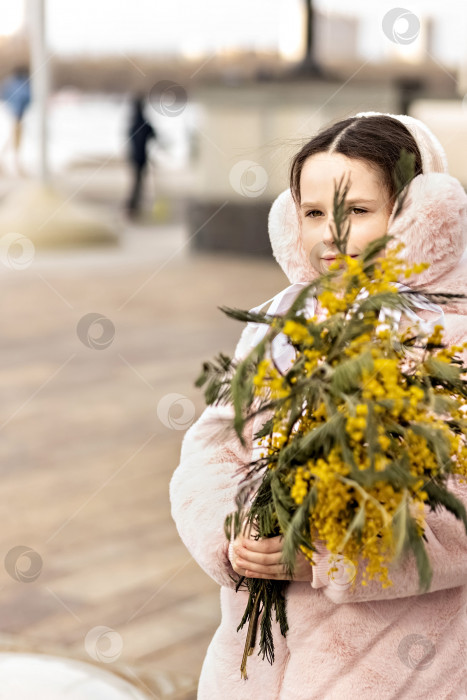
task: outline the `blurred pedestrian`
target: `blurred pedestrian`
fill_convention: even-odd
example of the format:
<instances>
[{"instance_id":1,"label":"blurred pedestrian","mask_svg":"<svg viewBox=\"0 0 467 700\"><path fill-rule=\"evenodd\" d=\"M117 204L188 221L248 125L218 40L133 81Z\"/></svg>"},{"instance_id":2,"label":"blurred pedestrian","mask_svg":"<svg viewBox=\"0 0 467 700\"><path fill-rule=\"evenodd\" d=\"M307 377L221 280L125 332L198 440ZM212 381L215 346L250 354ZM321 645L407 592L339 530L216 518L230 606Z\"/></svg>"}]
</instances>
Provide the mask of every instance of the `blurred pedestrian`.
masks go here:
<instances>
[{"instance_id":1,"label":"blurred pedestrian","mask_svg":"<svg viewBox=\"0 0 467 700\"><path fill-rule=\"evenodd\" d=\"M156 139L157 135L155 130L152 125L148 122L144 114L144 100L142 96L137 96L132 99L130 121L128 132L128 157L132 172L132 184L129 198L126 204L126 210L129 216L134 216L139 212L144 179L148 159L147 152L147 147L149 139Z\"/></svg>"},{"instance_id":2,"label":"blurred pedestrian","mask_svg":"<svg viewBox=\"0 0 467 700\"><path fill-rule=\"evenodd\" d=\"M31 101L31 95L29 75L29 70L27 66L18 66L14 72L4 81L0 89L0 94L12 116L14 121L11 139L13 150L15 166L18 173L22 174L22 170L19 157L23 133L23 121L24 115ZM8 146L8 140L3 149L3 153Z\"/></svg>"}]
</instances>

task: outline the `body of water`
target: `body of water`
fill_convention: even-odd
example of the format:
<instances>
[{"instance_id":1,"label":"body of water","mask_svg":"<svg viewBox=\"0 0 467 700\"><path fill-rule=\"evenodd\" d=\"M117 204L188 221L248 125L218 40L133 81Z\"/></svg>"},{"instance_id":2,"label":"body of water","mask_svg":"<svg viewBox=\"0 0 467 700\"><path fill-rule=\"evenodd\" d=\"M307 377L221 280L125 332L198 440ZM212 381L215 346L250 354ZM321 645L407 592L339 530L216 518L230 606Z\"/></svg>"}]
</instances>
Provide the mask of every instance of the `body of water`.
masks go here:
<instances>
[{"instance_id":1,"label":"body of water","mask_svg":"<svg viewBox=\"0 0 467 700\"><path fill-rule=\"evenodd\" d=\"M50 168L53 174L83 162L95 160L110 162L125 159L126 155L128 121L130 110L129 99L122 96L92 95L70 90L56 93L49 100L49 132L48 147ZM188 103L183 111L176 116L162 116L151 105L147 106L146 115L157 131L158 139L150 145L150 157L161 166L176 170L186 167L190 161L191 142L199 117L199 109L196 105ZM36 171L38 160L37 113L32 103L24 118L24 134L21 152L23 166L28 173ZM10 143L12 128L12 118L5 104L0 102L0 150L3 149L2 162L4 170L14 170Z\"/></svg>"}]
</instances>

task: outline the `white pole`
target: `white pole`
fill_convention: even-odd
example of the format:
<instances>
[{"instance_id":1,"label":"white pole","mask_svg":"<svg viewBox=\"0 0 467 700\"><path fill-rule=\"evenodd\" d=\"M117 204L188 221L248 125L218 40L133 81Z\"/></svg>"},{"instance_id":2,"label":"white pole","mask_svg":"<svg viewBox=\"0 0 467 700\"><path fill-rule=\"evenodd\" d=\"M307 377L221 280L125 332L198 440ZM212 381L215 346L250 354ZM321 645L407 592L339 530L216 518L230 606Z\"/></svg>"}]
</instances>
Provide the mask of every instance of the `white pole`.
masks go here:
<instances>
[{"instance_id":1,"label":"white pole","mask_svg":"<svg viewBox=\"0 0 467 700\"><path fill-rule=\"evenodd\" d=\"M31 62L30 69L30 76L32 92L32 98L38 118L39 171L38 175L41 182L46 183L49 179L47 139L47 106L49 91L49 66L47 52L45 32L45 0L28 0L28 12Z\"/></svg>"},{"instance_id":2,"label":"white pole","mask_svg":"<svg viewBox=\"0 0 467 700\"><path fill-rule=\"evenodd\" d=\"M464 43L463 48L459 47L459 57L457 79L457 93L463 100L463 109L467 109L467 97L466 99L467 91L467 50ZM462 5L462 11L457 19L462 24L464 36L467 29L467 11L464 5Z\"/></svg>"}]
</instances>

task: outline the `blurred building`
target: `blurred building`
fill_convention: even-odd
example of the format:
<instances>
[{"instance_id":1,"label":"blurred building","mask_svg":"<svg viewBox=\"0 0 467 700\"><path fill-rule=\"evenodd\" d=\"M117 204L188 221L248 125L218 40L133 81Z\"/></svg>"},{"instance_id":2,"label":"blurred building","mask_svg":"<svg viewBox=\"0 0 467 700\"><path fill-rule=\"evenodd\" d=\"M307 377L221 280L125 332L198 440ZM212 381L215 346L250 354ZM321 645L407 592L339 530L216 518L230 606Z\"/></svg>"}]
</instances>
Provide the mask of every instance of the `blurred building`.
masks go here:
<instances>
[{"instance_id":1,"label":"blurred building","mask_svg":"<svg viewBox=\"0 0 467 700\"><path fill-rule=\"evenodd\" d=\"M355 17L344 16L337 14L328 14L316 13L315 38L315 48L316 54L320 61L325 65L337 65L351 61L352 62L356 61L359 57L359 19Z\"/></svg>"}]
</instances>

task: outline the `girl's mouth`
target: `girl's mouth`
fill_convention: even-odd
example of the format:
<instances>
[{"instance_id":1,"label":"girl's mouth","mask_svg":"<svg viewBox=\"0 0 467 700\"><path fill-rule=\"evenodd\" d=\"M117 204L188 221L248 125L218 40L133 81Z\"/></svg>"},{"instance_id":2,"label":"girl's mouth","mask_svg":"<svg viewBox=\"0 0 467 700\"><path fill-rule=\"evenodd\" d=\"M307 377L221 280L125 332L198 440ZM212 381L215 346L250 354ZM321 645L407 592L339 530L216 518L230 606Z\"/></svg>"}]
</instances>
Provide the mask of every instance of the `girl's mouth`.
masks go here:
<instances>
[{"instance_id":1,"label":"girl's mouth","mask_svg":"<svg viewBox=\"0 0 467 700\"><path fill-rule=\"evenodd\" d=\"M330 261L331 262L336 260L336 256L323 256L322 259L326 261ZM354 254L349 256L352 258L355 258L359 256L356 254Z\"/></svg>"}]
</instances>

